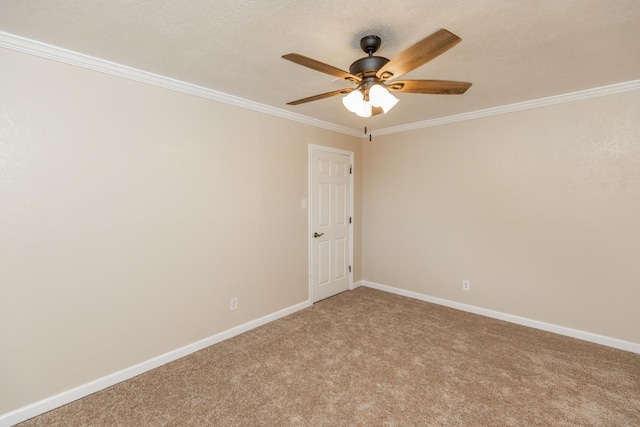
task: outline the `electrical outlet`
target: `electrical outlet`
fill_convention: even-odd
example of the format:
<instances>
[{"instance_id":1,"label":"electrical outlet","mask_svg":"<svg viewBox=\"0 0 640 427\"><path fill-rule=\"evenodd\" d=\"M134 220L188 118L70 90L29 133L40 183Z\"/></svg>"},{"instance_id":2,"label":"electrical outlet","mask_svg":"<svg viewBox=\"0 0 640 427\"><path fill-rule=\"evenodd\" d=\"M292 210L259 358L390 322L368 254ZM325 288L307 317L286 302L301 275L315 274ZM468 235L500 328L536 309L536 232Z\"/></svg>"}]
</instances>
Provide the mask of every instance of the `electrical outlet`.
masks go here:
<instances>
[{"instance_id":1,"label":"electrical outlet","mask_svg":"<svg viewBox=\"0 0 640 427\"><path fill-rule=\"evenodd\" d=\"M463 280L462 283L462 289L465 291L470 291L470 281L466 280Z\"/></svg>"},{"instance_id":2,"label":"electrical outlet","mask_svg":"<svg viewBox=\"0 0 640 427\"><path fill-rule=\"evenodd\" d=\"M238 298L236 297L232 298L231 297L230 304L230 311L234 311L238 309Z\"/></svg>"}]
</instances>

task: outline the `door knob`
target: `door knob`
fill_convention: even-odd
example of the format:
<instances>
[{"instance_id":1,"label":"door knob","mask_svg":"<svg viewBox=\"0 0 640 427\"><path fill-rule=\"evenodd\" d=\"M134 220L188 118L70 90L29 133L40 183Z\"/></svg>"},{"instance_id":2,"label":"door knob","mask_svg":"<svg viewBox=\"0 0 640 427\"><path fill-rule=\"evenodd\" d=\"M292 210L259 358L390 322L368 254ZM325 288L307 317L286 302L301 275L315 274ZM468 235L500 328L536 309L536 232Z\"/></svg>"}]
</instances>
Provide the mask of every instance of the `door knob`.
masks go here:
<instances>
[{"instance_id":1,"label":"door knob","mask_svg":"<svg viewBox=\"0 0 640 427\"><path fill-rule=\"evenodd\" d=\"M320 233L314 232L313 237L316 238L324 235L324 233Z\"/></svg>"}]
</instances>

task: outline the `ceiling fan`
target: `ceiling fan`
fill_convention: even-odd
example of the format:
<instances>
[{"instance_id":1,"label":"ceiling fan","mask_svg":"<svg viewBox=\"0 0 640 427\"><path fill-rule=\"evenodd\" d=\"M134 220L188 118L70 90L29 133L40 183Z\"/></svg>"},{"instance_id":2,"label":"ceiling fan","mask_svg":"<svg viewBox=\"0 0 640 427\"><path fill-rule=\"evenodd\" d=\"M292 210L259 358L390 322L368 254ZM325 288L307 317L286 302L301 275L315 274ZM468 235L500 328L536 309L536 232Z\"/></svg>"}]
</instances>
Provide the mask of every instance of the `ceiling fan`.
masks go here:
<instances>
[{"instance_id":1,"label":"ceiling fan","mask_svg":"<svg viewBox=\"0 0 640 427\"><path fill-rule=\"evenodd\" d=\"M289 102L287 105L297 105L339 95L348 95L343 98L343 103L348 110L362 117L367 117L389 111L399 100L388 91L427 94L464 94L472 83L440 80L394 80L399 77L421 66L445 52L460 42L461 38L445 29L440 29L409 48L391 60L383 57L373 55L381 46L381 39L374 35L364 36L360 42L360 48L369 55L352 62L348 72L308 57L293 53L282 56L283 58L303 66L340 78L357 85L355 88L345 88Z\"/></svg>"}]
</instances>

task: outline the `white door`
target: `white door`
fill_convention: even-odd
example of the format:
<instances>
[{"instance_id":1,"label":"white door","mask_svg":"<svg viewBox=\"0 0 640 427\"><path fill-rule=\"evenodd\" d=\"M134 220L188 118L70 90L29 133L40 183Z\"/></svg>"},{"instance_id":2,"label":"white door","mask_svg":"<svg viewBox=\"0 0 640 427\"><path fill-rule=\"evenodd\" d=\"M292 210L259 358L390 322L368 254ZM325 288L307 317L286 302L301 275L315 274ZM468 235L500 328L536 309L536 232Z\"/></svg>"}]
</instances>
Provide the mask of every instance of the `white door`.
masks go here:
<instances>
[{"instance_id":1,"label":"white door","mask_svg":"<svg viewBox=\"0 0 640 427\"><path fill-rule=\"evenodd\" d=\"M310 156L311 164L311 217L310 221L311 227L310 258L312 302L318 301L349 289L352 278L351 268L352 248L351 244L352 210L351 196L352 176L352 153L311 146Z\"/></svg>"}]
</instances>

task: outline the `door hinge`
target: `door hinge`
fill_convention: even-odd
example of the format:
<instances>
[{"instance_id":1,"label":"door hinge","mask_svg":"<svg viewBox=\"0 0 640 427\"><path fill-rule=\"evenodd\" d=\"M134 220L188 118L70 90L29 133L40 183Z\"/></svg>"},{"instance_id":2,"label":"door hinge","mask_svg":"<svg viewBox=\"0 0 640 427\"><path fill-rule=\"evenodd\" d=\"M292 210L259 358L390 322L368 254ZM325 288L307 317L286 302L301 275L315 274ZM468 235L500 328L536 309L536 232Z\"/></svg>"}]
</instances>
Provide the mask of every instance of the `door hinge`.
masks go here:
<instances>
[{"instance_id":1,"label":"door hinge","mask_svg":"<svg viewBox=\"0 0 640 427\"><path fill-rule=\"evenodd\" d=\"M349 266L349 272L351 273L352 268L353 267Z\"/></svg>"},{"instance_id":2,"label":"door hinge","mask_svg":"<svg viewBox=\"0 0 640 427\"><path fill-rule=\"evenodd\" d=\"M350 165L350 174L352 174L352 169L353 169L352 165Z\"/></svg>"},{"instance_id":3,"label":"door hinge","mask_svg":"<svg viewBox=\"0 0 640 427\"><path fill-rule=\"evenodd\" d=\"M349 218L349 222L351 225L352 221L352 217Z\"/></svg>"}]
</instances>

